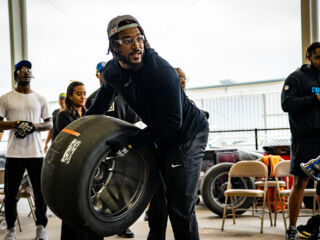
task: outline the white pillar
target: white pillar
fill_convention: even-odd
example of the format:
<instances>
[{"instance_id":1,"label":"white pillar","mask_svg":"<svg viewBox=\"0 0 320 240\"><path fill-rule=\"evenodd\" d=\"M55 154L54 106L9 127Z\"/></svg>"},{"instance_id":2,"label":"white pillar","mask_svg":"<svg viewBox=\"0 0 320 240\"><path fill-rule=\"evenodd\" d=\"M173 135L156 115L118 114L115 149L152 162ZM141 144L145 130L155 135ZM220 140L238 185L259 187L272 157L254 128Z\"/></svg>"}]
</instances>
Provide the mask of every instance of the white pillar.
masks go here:
<instances>
[{"instance_id":1,"label":"white pillar","mask_svg":"<svg viewBox=\"0 0 320 240\"><path fill-rule=\"evenodd\" d=\"M319 40L319 13L318 4L318 0L311 0L311 42L318 42Z\"/></svg>"},{"instance_id":2,"label":"white pillar","mask_svg":"<svg viewBox=\"0 0 320 240\"><path fill-rule=\"evenodd\" d=\"M301 27L302 47L302 63L307 63L307 61L305 57L306 51L311 42L310 23L310 8L311 8L310 4L310 0L301 0Z\"/></svg>"},{"instance_id":3,"label":"white pillar","mask_svg":"<svg viewBox=\"0 0 320 240\"><path fill-rule=\"evenodd\" d=\"M307 63L307 61L305 57L306 53L306 50L310 44L314 42L319 41L319 22L318 24L319 19L318 14L319 16L318 5L318 0L301 0L301 24L302 46L302 61L303 63Z\"/></svg>"},{"instance_id":4,"label":"white pillar","mask_svg":"<svg viewBox=\"0 0 320 240\"><path fill-rule=\"evenodd\" d=\"M14 64L22 59L28 59L28 52L27 29L26 5L26 0L8 0L9 19L10 37L11 64L12 76L12 88L16 87L15 86L14 75Z\"/></svg>"}]
</instances>

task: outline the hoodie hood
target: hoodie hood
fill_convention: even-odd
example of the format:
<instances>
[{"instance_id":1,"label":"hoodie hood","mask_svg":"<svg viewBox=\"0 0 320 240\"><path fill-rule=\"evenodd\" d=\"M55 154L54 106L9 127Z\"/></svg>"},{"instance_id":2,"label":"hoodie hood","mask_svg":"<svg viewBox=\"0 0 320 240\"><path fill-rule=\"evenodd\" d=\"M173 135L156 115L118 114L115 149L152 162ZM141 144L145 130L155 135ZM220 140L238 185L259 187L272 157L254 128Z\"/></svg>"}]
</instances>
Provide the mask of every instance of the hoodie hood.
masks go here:
<instances>
[{"instance_id":1,"label":"hoodie hood","mask_svg":"<svg viewBox=\"0 0 320 240\"><path fill-rule=\"evenodd\" d=\"M303 71L307 71L311 70L310 65L308 64L304 64L297 70Z\"/></svg>"}]
</instances>

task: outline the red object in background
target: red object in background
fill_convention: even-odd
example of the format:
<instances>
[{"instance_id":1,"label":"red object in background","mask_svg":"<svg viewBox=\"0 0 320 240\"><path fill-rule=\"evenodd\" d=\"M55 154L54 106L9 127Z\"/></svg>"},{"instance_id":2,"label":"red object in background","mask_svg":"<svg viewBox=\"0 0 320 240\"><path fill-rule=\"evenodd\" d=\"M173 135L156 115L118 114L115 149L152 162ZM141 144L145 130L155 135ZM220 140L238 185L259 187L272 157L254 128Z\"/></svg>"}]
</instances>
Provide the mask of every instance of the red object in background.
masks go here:
<instances>
[{"instance_id":1,"label":"red object in background","mask_svg":"<svg viewBox=\"0 0 320 240\"><path fill-rule=\"evenodd\" d=\"M216 155L217 163L222 163L227 162L234 163L239 161L239 152L235 150L234 151L230 150L228 151L216 151Z\"/></svg>"}]
</instances>

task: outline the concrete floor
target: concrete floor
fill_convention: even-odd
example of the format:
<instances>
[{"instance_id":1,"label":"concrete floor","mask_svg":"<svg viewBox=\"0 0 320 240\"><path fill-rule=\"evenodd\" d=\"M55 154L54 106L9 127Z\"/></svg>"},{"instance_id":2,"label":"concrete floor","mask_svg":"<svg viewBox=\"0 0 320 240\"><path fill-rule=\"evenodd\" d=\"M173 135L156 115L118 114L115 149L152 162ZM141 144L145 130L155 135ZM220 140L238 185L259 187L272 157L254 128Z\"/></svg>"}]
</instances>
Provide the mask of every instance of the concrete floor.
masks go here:
<instances>
[{"instance_id":1,"label":"concrete floor","mask_svg":"<svg viewBox=\"0 0 320 240\"><path fill-rule=\"evenodd\" d=\"M265 215L264 229L264 233L260 235L260 219L253 217L245 216L237 217L235 226L232 223L232 218L227 218L225 225L225 229L222 233L221 229L222 219L207 209L205 205L201 204L197 206L196 212L199 226L200 238L203 240L221 239L226 240L238 239L253 240L285 240L284 231L284 226L281 214L279 215L276 227L271 227L268 215ZM17 240L30 240L35 238L35 225L32 217L28 217L29 207L25 199L21 199L18 205L20 220L22 224L22 232L17 232ZM49 210L49 220L47 230L50 240L60 240L60 233L61 221ZM148 230L148 223L143 220L143 216L141 216L134 225L129 228L134 232L136 240L144 240L147 238ZM6 231L6 226L3 222L0 226L0 239L3 239ZM170 224L169 223L167 233L167 240L173 240L174 238ZM119 240L123 238L116 236L105 237L104 240ZM308 218L302 217L298 219L298 224L305 224ZM245 215L250 215L252 211L248 211Z\"/></svg>"}]
</instances>

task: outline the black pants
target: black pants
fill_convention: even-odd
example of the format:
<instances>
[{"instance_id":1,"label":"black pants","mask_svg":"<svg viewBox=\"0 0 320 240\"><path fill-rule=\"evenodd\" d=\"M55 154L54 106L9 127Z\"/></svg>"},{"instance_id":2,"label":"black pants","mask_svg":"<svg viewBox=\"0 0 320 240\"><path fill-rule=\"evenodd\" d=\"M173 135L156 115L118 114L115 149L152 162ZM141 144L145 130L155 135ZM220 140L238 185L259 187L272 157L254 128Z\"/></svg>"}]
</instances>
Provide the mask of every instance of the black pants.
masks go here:
<instances>
[{"instance_id":1,"label":"black pants","mask_svg":"<svg viewBox=\"0 0 320 240\"><path fill-rule=\"evenodd\" d=\"M290 173L296 176L306 177L307 176L303 171L300 166L301 163L305 163L309 161L311 159L313 159L319 156L320 152L320 143L318 142L309 143L292 141L291 145L290 154L291 157L290 162Z\"/></svg>"},{"instance_id":2,"label":"black pants","mask_svg":"<svg viewBox=\"0 0 320 240\"><path fill-rule=\"evenodd\" d=\"M43 161L43 158L7 158L5 166L5 197L4 201L5 205L5 216L7 224L7 228L9 229L15 226L15 222L17 217L17 209L18 193L25 169L27 169L28 174L32 184L35 200L35 204L36 208L35 212L36 218L36 224L46 226L48 221L46 214L47 206L44 200L41 190L41 173Z\"/></svg>"},{"instance_id":3,"label":"black pants","mask_svg":"<svg viewBox=\"0 0 320 240\"><path fill-rule=\"evenodd\" d=\"M88 233L81 230L72 226L69 224L63 221L62 222L61 232L61 236L60 240L103 240L104 237L103 236L99 236Z\"/></svg>"},{"instance_id":4,"label":"black pants","mask_svg":"<svg viewBox=\"0 0 320 240\"><path fill-rule=\"evenodd\" d=\"M148 213L148 218L150 230L147 240L165 240L167 221L169 215L174 234L176 240L199 240L198 226L195 213L195 204L197 196L198 184L202 161L208 137L208 128L204 131L199 133L193 140L183 144L177 145L168 144L164 147L159 147L160 154L159 159L162 178L162 182L157 189L155 194L151 201L150 207Z\"/></svg>"}]
</instances>

